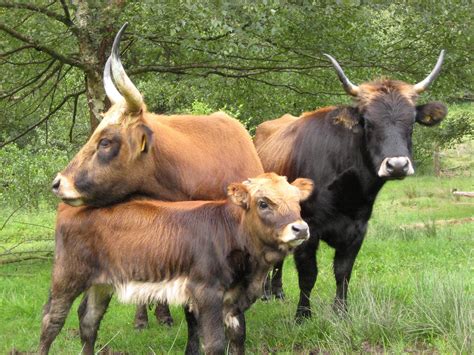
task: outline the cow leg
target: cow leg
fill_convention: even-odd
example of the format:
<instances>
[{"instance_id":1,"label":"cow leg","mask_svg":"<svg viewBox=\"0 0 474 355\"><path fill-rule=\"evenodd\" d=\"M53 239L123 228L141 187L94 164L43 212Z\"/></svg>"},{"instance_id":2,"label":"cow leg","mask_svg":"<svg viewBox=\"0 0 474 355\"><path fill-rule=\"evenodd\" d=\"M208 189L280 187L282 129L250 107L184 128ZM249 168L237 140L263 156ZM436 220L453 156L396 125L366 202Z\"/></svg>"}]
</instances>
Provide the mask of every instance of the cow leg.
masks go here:
<instances>
[{"instance_id":1,"label":"cow leg","mask_svg":"<svg viewBox=\"0 0 474 355\"><path fill-rule=\"evenodd\" d=\"M307 318L311 317L310 299L310 295L316 281L318 272L317 268L316 251L320 240L316 238L309 238L311 239L295 249L294 258L298 274L300 292L300 296L295 318L297 322L300 322Z\"/></svg>"},{"instance_id":2,"label":"cow leg","mask_svg":"<svg viewBox=\"0 0 474 355\"><path fill-rule=\"evenodd\" d=\"M199 338L198 323L194 314L190 311L188 306L185 306L184 309L185 316L188 328L188 336L186 348L185 353L186 355L190 355L199 354Z\"/></svg>"},{"instance_id":3,"label":"cow leg","mask_svg":"<svg viewBox=\"0 0 474 355\"><path fill-rule=\"evenodd\" d=\"M198 320L199 329L203 339L204 351L207 354L224 354L226 345L225 332L223 318L223 294L215 289L207 289L203 294L201 300L197 303L199 315Z\"/></svg>"},{"instance_id":4,"label":"cow leg","mask_svg":"<svg viewBox=\"0 0 474 355\"><path fill-rule=\"evenodd\" d=\"M173 319L170 312L169 305L166 302L162 303L157 303L155 309L155 316L158 322L165 325L170 326L174 325L173 324Z\"/></svg>"},{"instance_id":5,"label":"cow leg","mask_svg":"<svg viewBox=\"0 0 474 355\"><path fill-rule=\"evenodd\" d=\"M271 283L271 292L273 296L277 299L284 299L285 297L283 290L282 283L282 272L284 261L283 259L282 261L274 265Z\"/></svg>"},{"instance_id":6,"label":"cow leg","mask_svg":"<svg viewBox=\"0 0 474 355\"><path fill-rule=\"evenodd\" d=\"M101 286L92 286L85 295L78 309L78 314L80 326L80 334L83 347L83 354L94 354L94 347L100 323L108 307L112 294L112 287L99 285Z\"/></svg>"},{"instance_id":7,"label":"cow leg","mask_svg":"<svg viewBox=\"0 0 474 355\"><path fill-rule=\"evenodd\" d=\"M263 287L263 295L261 296L261 300L263 301L267 301L271 300L272 286L271 288L272 278L272 271L270 271L265 279Z\"/></svg>"},{"instance_id":8,"label":"cow leg","mask_svg":"<svg viewBox=\"0 0 474 355\"><path fill-rule=\"evenodd\" d=\"M50 295L48 301L44 307L43 314L39 350L39 354L48 354L51 345L61 330L63 326L70 309L73 302L80 292L75 293L65 293L58 295Z\"/></svg>"},{"instance_id":9,"label":"cow leg","mask_svg":"<svg viewBox=\"0 0 474 355\"><path fill-rule=\"evenodd\" d=\"M347 311L347 295L349 283L354 263L363 241L364 236L363 233L360 237L356 238L354 242L344 249L336 249L333 263L334 273L336 281L336 295L333 308L338 311Z\"/></svg>"},{"instance_id":10,"label":"cow leg","mask_svg":"<svg viewBox=\"0 0 474 355\"><path fill-rule=\"evenodd\" d=\"M136 307L136 310L134 322L134 328L138 330L140 330L144 329L149 326L148 325L148 313L147 309L148 305L146 304L141 304Z\"/></svg>"},{"instance_id":11,"label":"cow leg","mask_svg":"<svg viewBox=\"0 0 474 355\"><path fill-rule=\"evenodd\" d=\"M245 353L246 326L245 317L244 313L237 314L238 315L226 318L226 325L227 335L230 342L229 345L229 353L241 355Z\"/></svg>"}]
</instances>

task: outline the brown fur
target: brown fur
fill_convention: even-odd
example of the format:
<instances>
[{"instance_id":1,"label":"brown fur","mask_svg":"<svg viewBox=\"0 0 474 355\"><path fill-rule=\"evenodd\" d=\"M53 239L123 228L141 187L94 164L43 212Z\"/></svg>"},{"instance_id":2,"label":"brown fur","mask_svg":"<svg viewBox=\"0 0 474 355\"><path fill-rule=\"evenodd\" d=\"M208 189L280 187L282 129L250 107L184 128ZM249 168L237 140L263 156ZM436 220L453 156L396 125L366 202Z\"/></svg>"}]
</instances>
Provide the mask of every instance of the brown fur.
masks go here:
<instances>
[{"instance_id":1,"label":"brown fur","mask_svg":"<svg viewBox=\"0 0 474 355\"><path fill-rule=\"evenodd\" d=\"M130 282L145 282L149 283L166 282L182 277L187 277L186 295L190 298L187 304L202 327L205 351L224 351L225 347L223 340L223 315L243 317L243 312L259 297L266 274L273 263L281 260L292 247L292 243L284 242L282 233L290 226L301 220L299 202L311 193L313 185L309 179L299 179L291 186L285 178L270 174L265 174L253 179L229 186L230 201L198 201L168 202L145 200L137 200L104 208L79 207L75 208L63 204L59 206L56 230L56 247L50 298L45 308L43 319L40 352L47 353L52 342L61 329L71 304L80 293L85 292L85 297L79 309L81 337L85 353L92 353L100 321L107 307L111 295L106 286L118 288ZM275 206L262 212L260 202L266 199ZM245 332L237 331L236 341L243 346L241 337Z\"/></svg>"},{"instance_id":2,"label":"brown fur","mask_svg":"<svg viewBox=\"0 0 474 355\"><path fill-rule=\"evenodd\" d=\"M216 199L225 197L225 188L229 183L262 173L263 169L249 135L242 125L236 120L221 112L205 116L181 115L167 116L157 115L144 111L137 116L130 116L119 107L114 106L107 113L104 120L84 146L61 174L63 180L68 180L75 190L73 195L82 203L94 205L102 205L116 202L134 194L140 194L165 200ZM100 141L105 138L112 140L118 138L121 142L118 155L105 163L100 163L97 155L101 152L107 155L113 147L101 148ZM67 196L59 191L57 194L68 202ZM119 123L115 120L120 116Z\"/></svg>"},{"instance_id":3,"label":"brown fur","mask_svg":"<svg viewBox=\"0 0 474 355\"><path fill-rule=\"evenodd\" d=\"M408 100L412 104L414 105L418 96L418 95L413 88L413 85L401 81L385 79L377 80L359 85L360 92L357 96L358 105L361 109L368 106L373 100L382 95L392 92L397 92Z\"/></svg>"}]
</instances>

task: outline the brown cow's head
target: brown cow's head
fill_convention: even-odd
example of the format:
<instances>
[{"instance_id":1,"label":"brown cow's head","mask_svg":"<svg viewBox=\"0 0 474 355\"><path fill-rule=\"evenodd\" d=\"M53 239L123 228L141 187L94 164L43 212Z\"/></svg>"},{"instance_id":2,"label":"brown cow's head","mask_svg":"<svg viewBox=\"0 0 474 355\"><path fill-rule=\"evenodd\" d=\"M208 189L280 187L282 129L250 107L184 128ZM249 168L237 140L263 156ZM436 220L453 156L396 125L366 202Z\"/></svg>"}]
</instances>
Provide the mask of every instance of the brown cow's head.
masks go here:
<instances>
[{"instance_id":1,"label":"brown cow's head","mask_svg":"<svg viewBox=\"0 0 474 355\"><path fill-rule=\"evenodd\" d=\"M339 78L348 94L356 97L361 124L364 129L366 147L377 175L383 179L401 178L414 173L412 161L412 133L414 122L427 126L432 126L440 122L447 114L446 106L438 102L434 102L423 105L416 105L418 94L426 90L439 74L444 57L444 50L442 50L433 71L420 83L413 85L404 82L391 80L383 80L361 84L357 86L351 83L336 60L332 57L326 54L331 61L337 72Z\"/></svg>"},{"instance_id":2,"label":"brown cow's head","mask_svg":"<svg viewBox=\"0 0 474 355\"><path fill-rule=\"evenodd\" d=\"M107 61L104 71L104 85L106 93L113 106L103 115L103 119L88 141L64 170L57 175L52 186L53 192L65 202L75 206L92 203L103 205L116 201L111 196L126 196L132 192L138 190L143 181L143 177L147 168L152 169L149 153L152 148L152 131L145 125L144 116L146 109L141 95L126 74L119 58L119 45L121 36L125 29L126 23L118 33L115 39L111 55ZM102 191L115 192L106 194Z\"/></svg>"},{"instance_id":3,"label":"brown cow's head","mask_svg":"<svg viewBox=\"0 0 474 355\"><path fill-rule=\"evenodd\" d=\"M300 202L308 198L313 190L313 182L308 179L298 178L290 185L286 178L272 173L266 173L241 183L231 184L228 188L228 195L233 202L246 210L245 219L245 225L250 235L259 239L261 245L275 246L285 250L289 247L295 247L309 238L309 227L300 217Z\"/></svg>"}]
</instances>

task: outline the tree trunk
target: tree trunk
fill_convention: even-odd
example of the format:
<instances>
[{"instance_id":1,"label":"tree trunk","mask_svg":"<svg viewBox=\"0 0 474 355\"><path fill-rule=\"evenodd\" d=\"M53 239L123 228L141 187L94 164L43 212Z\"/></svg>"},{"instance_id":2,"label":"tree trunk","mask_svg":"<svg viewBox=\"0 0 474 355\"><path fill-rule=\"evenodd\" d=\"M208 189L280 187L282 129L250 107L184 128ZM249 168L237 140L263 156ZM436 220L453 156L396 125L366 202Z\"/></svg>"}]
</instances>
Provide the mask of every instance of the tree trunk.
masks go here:
<instances>
[{"instance_id":1,"label":"tree trunk","mask_svg":"<svg viewBox=\"0 0 474 355\"><path fill-rule=\"evenodd\" d=\"M116 0L109 1L108 6L98 5L96 1L90 0L74 0L73 5L75 9L75 19L76 35L78 39L80 56L85 66L85 78L86 94L89 110L90 134L92 134L98 125L101 119L101 114L107 110L110 104L106 96L103 84L103 68L112 45L115 32L114 23L124 4L124 1Z\"/></svg>"}]
</instances>

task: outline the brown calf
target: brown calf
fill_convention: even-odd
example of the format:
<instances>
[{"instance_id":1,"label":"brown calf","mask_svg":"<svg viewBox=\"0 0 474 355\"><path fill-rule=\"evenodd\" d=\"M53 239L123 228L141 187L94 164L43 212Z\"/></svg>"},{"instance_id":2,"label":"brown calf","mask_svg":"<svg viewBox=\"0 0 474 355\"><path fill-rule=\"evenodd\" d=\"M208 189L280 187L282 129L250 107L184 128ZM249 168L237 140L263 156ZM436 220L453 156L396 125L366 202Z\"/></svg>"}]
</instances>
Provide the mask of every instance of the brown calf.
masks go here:
<instances>
[{"instance_id":1,"label":"brown calf","mask_svg":"<svg viewBox=\"0 0 474 355\"><path fill-rule=\"evenodd\" d=\"M308 225L301 219L299 203L311 194L313 185L309 179L297 179L290 185L285 178L269 172L241 183L234 183L228 186L228 201L203 201L169 202L137 200L101 209L60 205L56 230L56 248L50 296L44 310L40 346L40 353L48 353L51 344L61 329L73 301L83 292L84 297L79 309L80 331L85 353L92 355L99 325L114 290L122 302L139 304L156 301L184 305L188 324L188 336L187 353L196 353L200 350L198 334L202 336L205 353L225 353L225 323L231 348L240 354L244 351L245 331L244 311L260 296L264 279L271 266L282 259L289 251L309 238Z\"/></svg>"}]
</instances>

